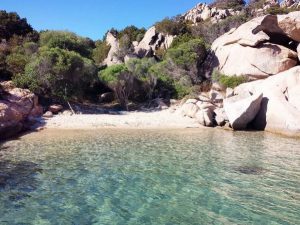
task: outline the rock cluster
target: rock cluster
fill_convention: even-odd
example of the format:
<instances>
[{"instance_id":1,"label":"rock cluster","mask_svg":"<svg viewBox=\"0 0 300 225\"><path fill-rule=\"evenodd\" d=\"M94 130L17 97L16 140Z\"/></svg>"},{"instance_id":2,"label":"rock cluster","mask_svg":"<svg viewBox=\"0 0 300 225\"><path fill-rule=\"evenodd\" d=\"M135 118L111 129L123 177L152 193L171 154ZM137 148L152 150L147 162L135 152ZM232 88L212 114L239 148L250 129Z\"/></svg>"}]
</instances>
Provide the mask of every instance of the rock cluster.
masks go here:
<instances>
[{"instance_id":1,"label":"rock cluster","mask_svg":"<svg viewBox=\"0 0 300 225\"><path fill-rule=\"evenodd\" d=\"M241 12L231 9L219 9L215 7L211 7L205 3L200 3L183 15L183 18L196 24L203 21L209 20L213 23L216 23L230 16L237 15Z\"/></svg>"},{"instance_id":2,"label":"rock cluster","mask_svg":"<svg viewBox=\"0 0 300 225\"><path fill-rule=\"evenodd\" d=\"M43 111L42 107L38 105L38 98L33 93L28 90L17 88L10 82L2 82L0 85L0 91L1 89L0 96L0 139L8 138L20 132L26 127L25 123L29 121L32 117L36 117L42 115Z\"/></svg>"},{"instance_id":3,"label":"rock cluster","mask_svg":"<svg viewBox=\"0 0 300 225\"><path fill-rule=\"evenodd\" d=\"M256 18L227 33L216 39L212 45L212 49L215 55L214 64L220 72L228 76L241 76L241 75L250 77L252 79L259 79L266 78L270 76L287 70L297 65L298 63L298 59L297 46L300 41L300 12L293 12L286 15L269 15Z\"/></svg>"},{"instance_id":4,"label":"rock cluster","mask_svg":"<svg viewBox=\"0 0 300 225\"><path fill-rule=\"evenodd\" d=\"M217 69L227 76L240 75L251 77L253 81L242 84L233 89L225 88L221 85L213 84L211 92L207 94L209 103L212 107L207 110L202 110L199 106L199 102L201 98L193 100L188 100L182 107L183 115L194 118L204 126L224 126L227 122L231 128L235 130L243 130L249 128L257 130L262 130L296 136L300 136L300 67L299 63L300 37L300 12L293 12L286 15L270 16L272 15L256 18L227 33L216 40L212 46L217 64Z\"/></svg>"},{"instance_id":5,"label":"rock cluster","mask_svg":"<svg viewBox=\"0 0 300 225\"><path fill-rule=\"evenodd\" d=\"M155 25L154 27L149 28L140 42L134 41L132 45L133 52L129 53L122 59L118 58L118 51L120 50L119 46L119 42L117 38L113 34L109 32L107 33L106 40L107 44L111 47L107 57L102 64L109 66L122 63L128 61L129 59L136 58L152 57L156 55L156 50L162 49L165 50L169 48L173 41L175 37L171 35L167 35L160 33L156 30Z\"/></svg>"}]
</instances>

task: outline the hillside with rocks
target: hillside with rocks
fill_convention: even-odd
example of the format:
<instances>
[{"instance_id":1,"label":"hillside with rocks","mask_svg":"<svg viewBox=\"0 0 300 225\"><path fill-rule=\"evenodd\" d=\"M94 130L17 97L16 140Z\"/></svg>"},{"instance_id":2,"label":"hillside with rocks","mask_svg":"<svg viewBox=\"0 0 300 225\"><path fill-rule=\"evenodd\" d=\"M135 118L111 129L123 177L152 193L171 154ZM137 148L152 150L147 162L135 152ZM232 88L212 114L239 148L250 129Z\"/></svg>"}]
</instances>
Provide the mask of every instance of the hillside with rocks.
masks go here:
<instances>
[{"instance_id":1,"label":"hillside with rocks","mask_svg":"<svg viewBox=\"0 0 300 225\"><path fill-rule=\"evenodd\" d=\"M209 94L202 93L207 96L205 107L204 109L201 95L197 101L188 100L183 107L184 114L195 117L204 125L225 125L227 121L232 129L239 130L249 128L287 134L299 135L300 129L300 109L299 105L300 75L299 57L300 27L300 12L292 12L286 15L267 15L253 19L237 28L233 29L227 33L216 39L212 45L213 63L217 71L230 78L243 77L250 81L242 84L233 89L224 87L216 80ZM222 102L222 104L216 105L212 95L214 94L219 97L218 102Z\"/></svg>"}]
</instances>

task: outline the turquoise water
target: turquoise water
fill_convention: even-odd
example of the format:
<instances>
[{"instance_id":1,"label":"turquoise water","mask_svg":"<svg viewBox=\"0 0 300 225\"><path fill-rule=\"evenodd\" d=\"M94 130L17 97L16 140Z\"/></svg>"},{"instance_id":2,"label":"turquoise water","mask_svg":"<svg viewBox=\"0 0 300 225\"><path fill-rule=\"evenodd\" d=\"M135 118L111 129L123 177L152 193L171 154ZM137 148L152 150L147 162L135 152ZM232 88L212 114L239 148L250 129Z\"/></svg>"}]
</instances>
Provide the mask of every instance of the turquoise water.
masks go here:
<instances>
[{"instance_id":1,"label":"turquoise water","mask_svg":"<svg viewBox=\"0 0 300 225\"><path fill-rule=\"evenodd\" d=\"M46 224L76 225L95 224L164 224L168 225L181 224L241 224L274 225L278 224L295 225L300 223L300 140L287 138L263 133L231 132L214 129L187 129L185 130L109 130L87 131L46 131L26 135L17 140L6 142L0 146L0 224L16 224L20 225L35 224L41 225Z\"/></svg>"}]
</instances>

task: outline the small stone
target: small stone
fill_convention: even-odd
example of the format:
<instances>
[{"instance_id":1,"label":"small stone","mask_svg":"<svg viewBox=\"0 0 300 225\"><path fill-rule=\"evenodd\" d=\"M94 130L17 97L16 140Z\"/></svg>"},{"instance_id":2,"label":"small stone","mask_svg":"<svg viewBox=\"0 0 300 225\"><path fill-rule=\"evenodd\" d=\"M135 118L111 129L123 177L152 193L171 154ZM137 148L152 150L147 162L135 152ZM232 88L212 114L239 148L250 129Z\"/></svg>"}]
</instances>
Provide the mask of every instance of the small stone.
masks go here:
<instances>
[{"instance_id":1,"label":"small stone","mask_svg":"<svg viewBox=\"0 0 300 225\"><path fill-rule=\"evenodd\" d=\"M48 118L52 118L53 117L53 113L51 111L47 111L47 112L43 114L43 117Z\"/></svg>"},{"instance_id":2,"label":"small stone","mask_svg":"<svg viewBox=\"0 0 300 225\"><path fill-rule=\"evenodd\" d=\"M58 104L52 104L54 105L50 105L48 109L48 110L54 114L56 114L60 112L63 108L63 106Z\"/></svg>"}]
</instances>

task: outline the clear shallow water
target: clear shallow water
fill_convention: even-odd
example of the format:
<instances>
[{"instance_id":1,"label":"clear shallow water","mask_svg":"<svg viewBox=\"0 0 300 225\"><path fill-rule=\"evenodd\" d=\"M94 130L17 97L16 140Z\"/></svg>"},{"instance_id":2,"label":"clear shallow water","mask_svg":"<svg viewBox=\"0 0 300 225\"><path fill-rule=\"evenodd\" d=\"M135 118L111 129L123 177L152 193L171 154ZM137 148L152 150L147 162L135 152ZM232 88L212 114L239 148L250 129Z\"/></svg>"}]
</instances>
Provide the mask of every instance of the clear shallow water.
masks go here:
<instances>
[{"instance_id":1,"label":"clear shallow water","mask_svg":"<svg viewBox=\"0 0 300 225\"><path fill-rule=\"evenodd\" d=\"M187 129L174 131L162 130L151 131L135 130L62 131L59 132L47 131L27 135L17 140L6 142L0 146L0 224L40 224L74 224L78 225L91 224L232 224L251 224L264 225L287 224L291 225L300 224L300 140L285 138L269 134L259 133L228 132L214 129L194 130Z\"/></svg>"}]
</instances>

